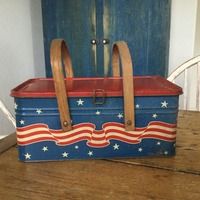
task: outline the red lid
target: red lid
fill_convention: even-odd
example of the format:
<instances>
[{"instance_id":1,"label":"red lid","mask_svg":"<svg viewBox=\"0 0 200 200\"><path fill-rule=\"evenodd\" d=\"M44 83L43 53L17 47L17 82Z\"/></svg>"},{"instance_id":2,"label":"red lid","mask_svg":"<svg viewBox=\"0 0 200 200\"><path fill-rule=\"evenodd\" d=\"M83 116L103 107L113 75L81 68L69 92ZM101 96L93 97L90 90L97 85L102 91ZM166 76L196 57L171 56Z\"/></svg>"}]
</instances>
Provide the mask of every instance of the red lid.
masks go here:
<instances>
[{"instance_id":1,"label":"red lid","mask_svg":"<svg viewBox=\"0 0 200 200\"><path fill-rule=\"evenodd\" d=\"M104 90L107 96L122 96L122 78L115 78L67 78L66 81L67 89L67 93L69 97L89 97L93 96L95 90ZM182 94L182 89L178 86L174 84L159 76L134 76L134 82L135 96L160 96L177 95ZM18 97L55 97L55 93L53 79L40 78L38 79L31 79L21 84L15 88L11 92L11 96Z\"/></svg>"}]
</instances>

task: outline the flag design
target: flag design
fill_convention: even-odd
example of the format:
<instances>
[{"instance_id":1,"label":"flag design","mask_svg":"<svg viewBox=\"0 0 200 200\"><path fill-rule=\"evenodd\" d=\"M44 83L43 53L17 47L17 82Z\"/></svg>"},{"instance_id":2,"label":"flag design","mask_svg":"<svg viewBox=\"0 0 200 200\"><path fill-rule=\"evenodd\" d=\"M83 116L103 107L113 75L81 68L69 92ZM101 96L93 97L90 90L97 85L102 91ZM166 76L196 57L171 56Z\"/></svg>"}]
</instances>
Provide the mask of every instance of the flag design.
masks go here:
<instances>
[{"instance_id":1,"label":"flag design","mask_svg":"<svg viewBox=\"0 0 200 200\"><path fill-rule=\"evenodd\" d=\"M51 129L45 124L39 123L17 128L17 137L18 145L23 146L40 142L49 141L53 141L59 146L65 146L69 145L74 144L81 141L86 141L86 143L89 147L98 148L102 148L110 145L110 140L117 140L125 143L132 144L136 144L140 143L144 139L157 139L169 142L174 142L176 139L176 124L172 124L159 121L151 121L146 127L136 128L135 131L125 131L124 124L115 122L108 122L103 124L101 130L96 130L95 124L89 123L82 123L74 125L72 130L67 132L63 132L62 130L57 130Z\"/></svg>"}]
</instances>

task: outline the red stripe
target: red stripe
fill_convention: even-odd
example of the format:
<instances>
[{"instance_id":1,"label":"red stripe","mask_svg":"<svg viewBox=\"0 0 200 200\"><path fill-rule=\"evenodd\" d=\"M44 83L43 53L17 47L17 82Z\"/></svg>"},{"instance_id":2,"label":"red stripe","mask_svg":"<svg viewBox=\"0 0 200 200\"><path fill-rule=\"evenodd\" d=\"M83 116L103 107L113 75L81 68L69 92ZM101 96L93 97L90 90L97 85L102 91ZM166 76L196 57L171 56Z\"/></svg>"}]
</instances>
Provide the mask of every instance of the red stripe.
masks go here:
<instances>
[{"instance_id":1,"label":"red stripe","mask_svg":"<svg viewBox=\"0 0 200 200\"><path fill-rule=\"evenodd\" d=\"M137 137L135 136L139 137L141 134L128 133L128 132L120 130L114 129L111 129L107 130L105 134L114 133L112 134L117 133L130 137Z\"/></svg>"},{"instance_id":2,"label":"red stripe","mask_svg":"<svg viewBox=\"0 0 200 200\"><path fill-rule=\"evenodd\" d=\"M131 140L121 137L117 136L110 136L106 138L109 140L117 140L128 143L132 144L136 144L140 142L140 140L135 140L137 139Z\"/></svg>"},{"instance_id":3,"label":"red stripe","mask_svg":"<svg viewBox=\"0 0 200 200\"><path fill-rule=\"evenodd\" d=\"M102 141L100 140L105 140L107 138L105 136L101 137L97 138L99 137L95 137L93 136L92 135L91 140Z\"/></svg>"},{"instance_id":4,"label":"red stripe","mask_svg":"<svg viewBox=\"0 0 200 200\"><path fill-rule=\"evenodd\" d=\"M83 131L78 131L74 133L68 135L60 136L56 136L57 139L67 139L78 135L85 134L83 133L87 134L90 133L88 134L92 135L92 131L86 130L81 130Z\"/></svg>"},{"instance_id":5,"label":"red stripe","mask_svg":"<svg viewBox=\"0 0 200 200\"><path fill-rule=\"evenodd\" d=\"M152 134L146 135L145 135L139 139L144 139L144 138L148 139L146 138L153 139L159 139L167 141L175 141L176 139L176 137L172 138L170 138L162 136Z\"/></svg>"},{"instance_id":6,"label":"red stripe","mask_svg":"<svg viewBox=\"0 0 200 200\"><path fill-rule=\"evenodd\" d=\"M164 129L154 128L149 128L144 131L145 134L151 131L156 132L163 133L171 135L175 135L176 133L176 131L169 131Z\"/></svg>"},{"instance_id":7,"label":"red stripe","mask_svg":"<svg viewBox=\"0 0 200 200\"><path fill-rule=\"evenodd\" d=\"M33 124L35 125L30 125L23 127L19 127L18 126L17 131L25 131L37 128L45 128L49 129L47 125L43 124Z\"/></svg>"},{"instance_id":8,"label":"red stripe","mask_svg":"<svg viewBox=\"0 0 200 200\"><path fill-rule=\"evenodd\" d=\"M79 142L80 141L86 140L90 140L90 137L84 136L82 137L80 137L76 139L65 142L57 142L57 144L62 145L68 145Z\"/></svg>"},{"instance_id":9,"label":"red stripe","mask_svg":"<svg viewBox=\"0 0 200 200\"><path fill-rule=\"evenodd\" d=\"M18 134L19 130L17 133L17 137L20 138L27 138L33 136L35 136L41 134L45 134L52 135L54 137L49 131L38 131L23 135L20 135Z\"/></svg>"},{"instance_id":10,"label":"red stripe","mask_svg":"<svg viewBox=\"0 0 200 200\"><path fill-rule=\"evenodd\" d=\"M95 129L95 126L92 124L88 123L86 124L82 124L74 125L72 128L72 130L75 130L79 128L85 128L83 127L88 128L88 127L91 128ZM49 129L51 132L51 133L55 134L66 133L62 130L59 130Z\"/></svg>"},{"instance_id":11,"label":"red stripe","mask_svg":"<svg viewBox=\"0 0 200 200\"><path fill-rule=\"evenodd\" d=\"M52 141L56 142L56 139L51 138L47 137L41 137L43 138L38 138L30 140L28 140L24 142L17 141L18 144L20 145L24 145L31 144L44 141Z\"/></svg>"},{"instance_id":12,"label":"red stripe","mask_svg":"<svg viewBox=\"0 0 200 200\"><path fill-rule=\"evenodd\" d=\"M111 142L107 142L99 144L93 143L90 141L91 142L87 142L87 145L91 147L94 147L99 148L108 146L110 143Z\"/></svg>"},{"instance_id":13,"label":"red stripe","mask_svg":"<svg viewBox=\"0 0 200 200\"><path fill-rule=\"evenodd\" d=\"M102 125L104 126L101 127L105 128L109 126L116 126L121 128L125 128L124 124L115 122L108 122Z\"/></svg>"},{"instance_id":14,"label":"red stripe","mask_svg":"<svg viewBox=\"0 0 200 200\"><path fill-rule=\"evenodd\" d=\"M165 127L171 128L175 128L176 126L176 124L170 124L165 122L155 121L151 121L148 125L148 126L151 125L159 125Z\"/></svg>"}]
</instances>

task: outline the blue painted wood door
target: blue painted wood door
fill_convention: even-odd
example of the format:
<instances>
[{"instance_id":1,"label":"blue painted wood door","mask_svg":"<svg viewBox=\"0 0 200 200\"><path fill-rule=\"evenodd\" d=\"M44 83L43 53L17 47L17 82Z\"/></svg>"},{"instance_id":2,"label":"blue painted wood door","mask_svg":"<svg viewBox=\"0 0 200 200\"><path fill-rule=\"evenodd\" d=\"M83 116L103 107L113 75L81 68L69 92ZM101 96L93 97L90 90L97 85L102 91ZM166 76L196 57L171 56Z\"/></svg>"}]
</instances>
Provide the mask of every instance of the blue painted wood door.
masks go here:
<instances>
[{"instance_id":1,"label":"blue painted wood door","mask_svg":"<svg viewBox=\"0 0 200 200\"><path fill-rule=\"evenodd\" d=\"M91 45L90 40L96 37L95 32L96 34L95 7L95 1L93 0L42 0L43 23L44 35L45 54L46 68L46 73L47 77L51 77L52 75L49 56L50 52L50 46L52 39L59 38L64 38L67 43L72 59L72 63L74 68L75 76L94 76L96 72L96 45Z\"/></svg>"},{"instance_id":2,"label":"blue painted wood door","mask_svg":"<svg viewBox=\"0 0 200 200\"><path fill-rule=\"evenodd\" d=\"M46 67L46 72L47 76L52 76L51 72L49 58L49 48L51 40L59 37L63 38L67 41L70 51L76 76L106 76L110 75L110 59L113 42L119 40L125 40L128 44L130 48L134 65L134 75L154 75L158 74L163 76L167 75L169 43L170 17L170 10L171 0L83 0L42 0L45 47ZM91 44L91 39L96 39L97 43L95 44ZM103 39L107 39L107 43L103 45Z\"/></svg>"}]
</instances>

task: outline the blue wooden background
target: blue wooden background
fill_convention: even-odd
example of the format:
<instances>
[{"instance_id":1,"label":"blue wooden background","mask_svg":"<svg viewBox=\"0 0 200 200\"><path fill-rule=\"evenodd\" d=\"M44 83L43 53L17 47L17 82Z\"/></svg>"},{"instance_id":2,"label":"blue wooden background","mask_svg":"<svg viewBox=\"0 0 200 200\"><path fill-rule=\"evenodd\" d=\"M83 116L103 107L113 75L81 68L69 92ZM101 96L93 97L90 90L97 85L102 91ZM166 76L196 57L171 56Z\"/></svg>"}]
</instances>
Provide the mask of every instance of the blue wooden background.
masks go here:
<instances>
[{"instance_id":1,"label":"blue wooden background","mask_svg":"<svg viewBox=\"0 0 200 200\"><path fill-rule=\"evenodd\" d=\"M110 56L113 42L119 40L124 40L129 44L134 65L134 75L156 75L158 74L164 76L167 74L168 62L169 41L170 23L170 12L171 0L83 0L42 0L43 23L45 52L46 70L47 77L51 77L52 75L50 64L49 51L51 40L55 38L64 38L66 41L69 47L75 73L75 76L81 77L82 76L106 76L110 75ZM91 39L95 39L99 42L95 45L91 44ZM103 44L103 39L109 39L109 44Z\"/></svg>"}]
</instances>

